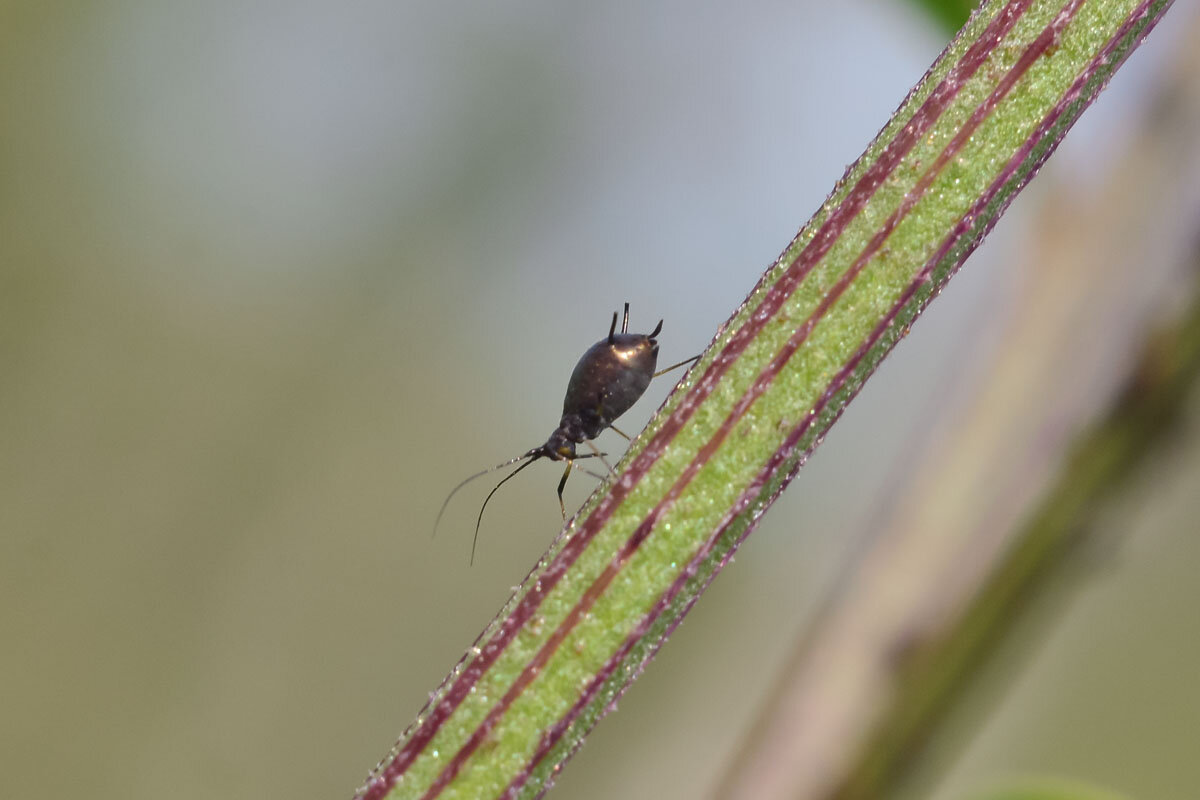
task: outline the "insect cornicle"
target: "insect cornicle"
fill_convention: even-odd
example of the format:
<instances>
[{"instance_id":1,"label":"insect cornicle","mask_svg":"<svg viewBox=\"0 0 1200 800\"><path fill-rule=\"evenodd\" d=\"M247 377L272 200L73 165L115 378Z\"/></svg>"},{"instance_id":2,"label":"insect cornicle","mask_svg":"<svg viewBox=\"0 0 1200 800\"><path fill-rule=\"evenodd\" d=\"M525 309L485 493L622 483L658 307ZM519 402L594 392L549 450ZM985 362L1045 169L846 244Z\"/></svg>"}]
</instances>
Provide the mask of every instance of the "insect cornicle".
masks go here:
<instances>
[{"instance_id":1,"label":"insect cornicle","mask_svg":"<svg viewBox=\"0 0 1200 800\"><path fill-rule=\"evenodd\" d=\"M663 370L655 371L659 347L656 339L662 328L662 319L649 334L628 333L629 303L625 303L620 333L616 329L618 314L614 312L608 336L592 345L578 361L569 380L560 421L545 443L507 461L469 476L452 489L441 506L434 527L434 534L451 499L465 485L480 477L523 461L517 469L497 483L485 499L478 514L471 553L472 563L484 511L491 498L502 485L535 461L544 458L554 461L566 461L566 467L556 489L562 514L566 518L563 490L576 460L605 457L591 442L604 430L610 428L626 439L631 437L614 427L613 422L630 408L643 395L653 378L696 361L699 356L686 359ZM584 443L593 449L592 453L578 455L576 445Z\"/></svg>"}]
</instances>

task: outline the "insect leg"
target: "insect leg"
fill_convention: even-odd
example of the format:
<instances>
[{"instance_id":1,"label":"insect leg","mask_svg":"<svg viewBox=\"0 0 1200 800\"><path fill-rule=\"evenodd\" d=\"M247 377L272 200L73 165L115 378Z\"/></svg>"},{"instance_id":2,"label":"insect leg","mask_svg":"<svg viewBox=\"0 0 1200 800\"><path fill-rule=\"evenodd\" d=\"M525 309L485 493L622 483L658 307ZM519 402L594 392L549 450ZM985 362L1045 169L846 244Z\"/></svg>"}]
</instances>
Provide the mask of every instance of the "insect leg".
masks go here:
<instances>
[{"instance_id":1,"label":"insect leg","mask_svg":"<svg viewBox=\"0 0 1200 800\"><path fill-rule=\"evenodd\" d=\"M575 463L573 471L581 471L601 481L603 481L607 476L592 471ZM575 459L577 461L582 459L599 457L602 458L609 454L602 452L597 452L591 454L577 455Z\"/></svg>"},{"instance_id":2,"label":"insect leg","mask_svg":"<svg viewBox=\"0 0 1200 800\"><path fill-rule=\"evenodd\" d=\"M624 438L628 441L632 440L630 436L619 429L614 425L609 424L609 428Z\"/></svg>"},{"instance_id":3,"label":"insect leg","mask_svg":"<svg viewBox=\"0 0 1200 800\"><path fill-rule=\"evenodd\" d=\"M652 377L658 377L664 374L672 371L680 367L694 363L700 359L702 354L684 360L654 373Z\"/></svg>"},{"instance_id":4,"label":"insect leg","mask_svg":"<svg viewBox=\"0 0 1200 800\"><path fill-rule=\"evenodd\" d=\"M578 469L584 471L602 481L605 476L598 475L582 467L576 467L573 461L589 458L599 458L603 459L608 454L597 451L596 452L577 456L573 459L568 459L565 470L559 483L557 489L558 498L560 503L560 508L564 521L566 520L565 506L563 495L564 488L572 469Z\"/></svg>"},{"instance_id":5,"label":"insect leg","mask_svg":"<svg viewBox=\"0 0 1200 800\"><path fill-rule=\"evenodd\" d=\"M563 491L573 465L573 460L567 460L565 469L557 488L557 493L564 522L566 518L565 509L565 505L563 499Z\"/></svg>"},{"instance_id":6,"label":"insect leg","mask_svg":"<svg viewBox=\"0 0 1200 800\"><path fill-rule=\"evenodd\" d=\"M593 455L598 458L611 474L615 471L612 466L605 457L606 454L602 453L591 440L586 440L585 443L592 451Z\"/></svg>"}]
</instances>

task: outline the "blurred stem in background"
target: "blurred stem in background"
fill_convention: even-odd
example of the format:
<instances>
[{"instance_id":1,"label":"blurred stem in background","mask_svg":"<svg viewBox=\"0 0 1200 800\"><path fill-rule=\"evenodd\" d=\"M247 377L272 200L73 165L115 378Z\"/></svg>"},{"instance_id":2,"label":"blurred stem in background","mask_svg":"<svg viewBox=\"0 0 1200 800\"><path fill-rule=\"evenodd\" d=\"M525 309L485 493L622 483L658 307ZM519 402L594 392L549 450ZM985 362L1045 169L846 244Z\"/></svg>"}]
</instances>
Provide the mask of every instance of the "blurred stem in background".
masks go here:
<instances>
[{"instance_id":1,"label":"blurred stem in background","mask_svg":"<svg viewBox=\"0 0 1200 800\"><path fill-rule=\"evenodd\" d=\"M664 358L694 354L944 45L907 2L713 5L694 15L669 4L479 4L468 15L445 4L16 2L0 24L0 175L0 629L4 722L0 727L0 796L106 798L343 797L552 537L559 520L551 476L516 487L495 511L482 562L465 567L475 507L459 507L461 536L427 544L436 504L456 479L545 431L568 367L626 298L641 315L667 316ZM614 718L598 729L560 787L568 798L708 796L801 629L824 607L849 555L866 547L863 521L918 464L913 442L940 442L918 408L949 420L985 369L1025 259L1008 257L1056 176L1100 189L1137 107L1198 4L1180 3L1024 203L842 423L828 446ZM1065 608L1054 638L1014 671L1028 624L989 660L932 735L930 751L960 748L949 768L923 756L898 797L934 799L914 787L932 775L942 800L975 795L946 789L1003 768L1082 777L1139 798L1191 797L1200 777L1192 740L1200 715L1190 611L1200 603L1198 505L1178 500L1200 482L1200 446L1193 471L1159 456L1138 510L1190 535L1143 535ZM1105 340L1081 324L1074 360L1118 356L1126 373L1142 330ZM977 696L1016 673L1016 687L979 720ZM1091 192L1057 199L1098 224ZM1030 262L1030 306L1051 278ZM1069 386L1108 407L1113 391ZM1137 251L1128 262L1158 266L1166 257ZM1173 201L1156 188L1146 190L1149 210ZM1115 532L1126 498L1099 523ZM1066 211L1046 221L1046 232L1073 224ZM1040 360L1044 340L1028 336L1023 347ZM643 421L668 387L641 402ZM540 614L522 636L554 627ZM575 508L591 484L573 478ZM1091 271L1070 277L1085 292Z\"/></svg>"},{"instance_id":2,"label":"blurred stem in background","mask_svg":"<svg viewBox=\"0 0 1200 800\"><path fill-rule=\"evenodd\" d=\"M948 35L962 27L971 13L980 3L976 0L910 0L911 4L920 8L929 14L940 24Z\"/></svg>"},{"instance_id":3,"label":"blurred stem in background","mask_svg":"<svg viewBox=\"0 0 1200 800\"><path fill-rule=\"evenodd\" d=\"M359 792L370 800L391 796L539 796L668 636L914 319L965 260L1170 3L1036 2L988 2L966 26L731 319L623 459L622 469L585 507L430 699L429 704ZM1008 525L959 480L976 477L969 468L942 477L935 490L953 499L938 514L983 514L980 532L958 520L932 540L880 537L890 557L866 560L875 579L846 593L852 619L833 618L831 647L817 646L819 672L850 692L818 691L827 715L802 706L784 726L812 726L799 737L769 734L760 740L745 797L826 796L887 704L890 682L1003 562ZM1027 414L1011 416L1017 433L1032 431L1027 420L1072 407L1084 382L1052 363L1056 339L1078 364L1085 364L1075 332L1077 293L1121 298L1116 306L1128 313L1151 280L1116 268L1113 275L1061 270L1039 275L1019 335L1047 357L1018 368ZM1001 482L1003 509L1053 471L1054 455L1020 471L1020 484ZM1106 324L1118 343L1130 341L1131 329ZM960 559L959 543L970 543L970 560ZM1053 289L1068 286L1068 304ZM1035 437L1035 451L1054 452ZM1147 258L1152 240L1135 253ZM775 776L779 786L757 785Z\"/></svg>"},{"instance_id":4,"label":"blurred stem in background","mask_svg":"<svg viewBox=\"0 0 1200 800\"><path fill-rule=\"evenodd\" d=\"M806 634L717 796L740 798L878 798L894 787L963 686L997 647L1022 610L1065 575L1060 566L1112 497L1143 474L1145 464L1164 453L1200 371L1200 201L1195 192L1200 172L1200 25L1193 22L1181 61L1145 109L1136 131L1097 190L1052 187L1042 200L1041 223L1021 262L1029 289L1019 301L997 354L967 410L934 437L942 446L926 449L895 493L886 524L847 572L842 590Z\"/></svg>"}]
</instances>

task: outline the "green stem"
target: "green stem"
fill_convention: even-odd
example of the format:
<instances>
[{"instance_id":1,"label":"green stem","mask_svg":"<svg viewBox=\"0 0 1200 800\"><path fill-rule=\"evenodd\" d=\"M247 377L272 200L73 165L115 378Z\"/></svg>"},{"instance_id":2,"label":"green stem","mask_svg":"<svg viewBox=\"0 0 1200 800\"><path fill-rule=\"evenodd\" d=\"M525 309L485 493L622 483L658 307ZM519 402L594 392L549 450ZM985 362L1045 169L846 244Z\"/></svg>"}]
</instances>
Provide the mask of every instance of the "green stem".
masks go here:
<instances>
[{"instance_id":1,"label":"green stem","mask_svg":"<svg viewBox=\"0 0 1200 800\"><path fill-rule=\"evenodd\" d=\"M446 680L360 793L362 797L537 797L683 616L795 473L866 379L989 230L1118 67L1170 5L1169 0L994 0L977 12L730 320L627 453L614 477L593 496Z\"/></svg>"}]
</instances>

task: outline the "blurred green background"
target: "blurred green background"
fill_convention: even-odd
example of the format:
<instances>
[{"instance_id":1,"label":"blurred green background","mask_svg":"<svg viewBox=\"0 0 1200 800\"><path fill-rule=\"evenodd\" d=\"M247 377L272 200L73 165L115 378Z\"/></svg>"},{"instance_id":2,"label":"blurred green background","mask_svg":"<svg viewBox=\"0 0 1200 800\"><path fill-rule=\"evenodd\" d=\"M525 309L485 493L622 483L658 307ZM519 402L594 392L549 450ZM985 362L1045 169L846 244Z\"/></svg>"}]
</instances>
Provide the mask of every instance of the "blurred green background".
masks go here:
<instances>
[{"instance_id":1,"label":"blurred green background","mask_svg":"<svg viewBox=\"0 0 1200 800\"><path fill-rule=\"evenodd\" d=\"M627 299L637 330L665 317L662 359L674 362L700 350L940 51L945 35L912 7L891 3L622 4L373 2L49 2L0 4L0 754L0 796L346 798L385 751L558 530L554 467L532 467L490 505L474 567L466 566L474 517L486 485L456 498L435 541L428 535L441 498L461 477L540 443L557 422L569 369ZM912 446L910 430L958 392L976 344L1011 296L1006 264L1029 209L1023 200L853 405L808 467L638 684L565 772L555 796L648 798L698 796L724 766L791 645L873 518L840 490L883 494ZM1127 503L1168 518L1072 601L1068 633L994 671L1003 690L942 794L1022 770L1066 772L1151 798L1190 797L1200 778L1192 735L1200 722L1194 637L1177 635L1197 603L1195 498L1177 488L1171 517L1161 493L1200 480L1194 457ZM1063 147L1056 178L1080 181L1088 148L1107 147L1173 50L1171 33L1157 33ZM637 430L670 388L662 381L622 424ZM594 482L582 476L570 484L567 502L579 505Z\"/></svg>"}]
</instances>

